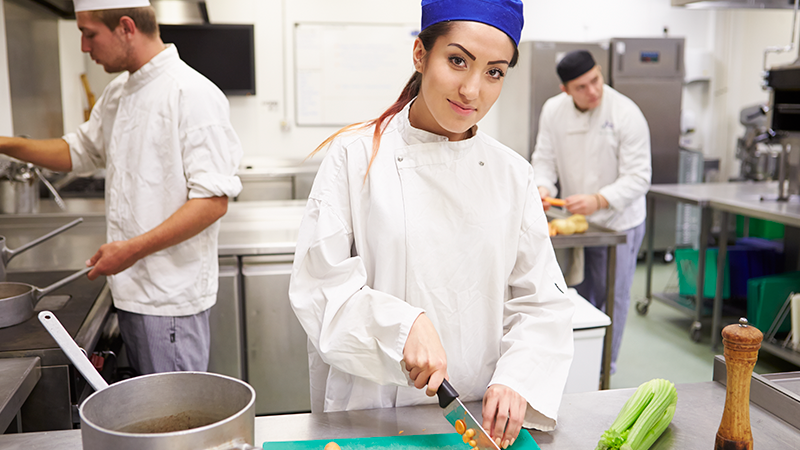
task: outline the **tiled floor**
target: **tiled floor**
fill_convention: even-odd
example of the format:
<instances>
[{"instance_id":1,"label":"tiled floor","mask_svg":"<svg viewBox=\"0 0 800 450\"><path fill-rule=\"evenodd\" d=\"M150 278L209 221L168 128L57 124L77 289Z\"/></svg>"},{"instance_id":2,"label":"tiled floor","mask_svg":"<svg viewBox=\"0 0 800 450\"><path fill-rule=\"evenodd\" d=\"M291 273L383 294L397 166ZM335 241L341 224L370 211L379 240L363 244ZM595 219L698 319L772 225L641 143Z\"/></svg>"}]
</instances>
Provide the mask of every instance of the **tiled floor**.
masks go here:
<instances>
[{"instance_id":1,"label":"tiled floor","mask_svg":"<svg viewBox=\"0 0 800 450\"><path fill-rule=\"evenodd\" d=\"M631 295L631 303L616 372L611 378L611 388L630 388L654 378L664 378L676 383L689 383L711 381L714 354L722 354L722 345L714 352L710 346L710 321L703 327L703 338L697 344L689 338L689 329L693 320L690 316L672 307L658 301L652 301L645 317L640 315L635 310L636 301L645 297L645 285L646 265L640 261L635 275ZM674 262L668 264L659 262L654 265L653 278L653 292L677 290L677 276ZM762 351L755 369L756 373L770 373L800 370L797 366Z\"/></svg>"}]
</instances>

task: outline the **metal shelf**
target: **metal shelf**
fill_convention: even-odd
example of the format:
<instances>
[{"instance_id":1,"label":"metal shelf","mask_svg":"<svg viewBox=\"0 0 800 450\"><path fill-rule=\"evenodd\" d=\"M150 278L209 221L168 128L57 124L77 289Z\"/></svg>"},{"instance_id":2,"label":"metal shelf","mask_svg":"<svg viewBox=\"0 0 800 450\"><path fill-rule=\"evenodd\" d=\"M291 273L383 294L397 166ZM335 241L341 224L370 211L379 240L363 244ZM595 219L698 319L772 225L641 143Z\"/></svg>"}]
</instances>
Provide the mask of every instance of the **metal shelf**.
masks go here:
<instances>
[{"instance_id":1,"label":"metal shelf","mask_svg":"<svg viewBox=\"0 0 800 450\"><path fill-rule=\"evenodd\" d=\"M800 353L797 352L790 349L785 348L780 345L765 341L763 341L761 347L765 351L794 364L800 367Z\"/></svg>"}]
</instances>

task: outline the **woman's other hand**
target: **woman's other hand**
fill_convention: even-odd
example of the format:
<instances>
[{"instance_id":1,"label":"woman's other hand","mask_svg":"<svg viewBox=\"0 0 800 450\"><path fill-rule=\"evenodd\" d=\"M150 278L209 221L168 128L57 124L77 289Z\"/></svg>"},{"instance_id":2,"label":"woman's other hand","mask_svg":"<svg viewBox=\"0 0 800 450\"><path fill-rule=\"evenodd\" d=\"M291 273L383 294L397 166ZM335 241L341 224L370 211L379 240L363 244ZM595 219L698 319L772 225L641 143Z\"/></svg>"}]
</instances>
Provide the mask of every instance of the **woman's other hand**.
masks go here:
<instances>
[{"instance_id":1,"label":"woman's other hand","mask_svg":"<svg viewBox=\"0 0 800 450\"><path fill-rule=\"evenodd\" d=\"M503 450L513 444L521 430L528 402L519 394L509 387L499 384L494 384L489 387L483 399L483 427Z\"/></svg>"},{"instance_id":2,"label":"woman's other hand","mask_svg":"<svg viewBox=\"0 0 800 450\"><path fill-rule=\"evenodd\" d=\"M418 316L410 330L403 352L406 369L410 372L410 377L414 382L416 388L421 389L427 385L426 395L434 397L443 380L449 378L447 371L447 357L435 327L428 317L423 313Z\"/></svg>"}]
</instances>

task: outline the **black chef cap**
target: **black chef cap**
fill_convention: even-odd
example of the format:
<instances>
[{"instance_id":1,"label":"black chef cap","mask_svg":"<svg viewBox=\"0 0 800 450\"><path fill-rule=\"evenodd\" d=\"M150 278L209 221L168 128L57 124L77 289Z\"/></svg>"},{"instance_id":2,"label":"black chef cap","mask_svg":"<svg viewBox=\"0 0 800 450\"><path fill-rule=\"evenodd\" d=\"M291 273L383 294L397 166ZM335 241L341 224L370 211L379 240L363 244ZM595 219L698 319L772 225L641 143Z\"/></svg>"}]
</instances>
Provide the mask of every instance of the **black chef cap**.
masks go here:
<instances>
[{"instance_id":1,"label":"black chef cap","mask_svg":"<svg viewBox=\"0 0 800 450\"><path fill-rule=\"evenodd\" d=\"M588 51L584 50L576 50L566 54L557 65L557 72L563 84L566 84L567 82L579 77L595 67L596 64L594 59Z\"/></svg>"}]
</instances>

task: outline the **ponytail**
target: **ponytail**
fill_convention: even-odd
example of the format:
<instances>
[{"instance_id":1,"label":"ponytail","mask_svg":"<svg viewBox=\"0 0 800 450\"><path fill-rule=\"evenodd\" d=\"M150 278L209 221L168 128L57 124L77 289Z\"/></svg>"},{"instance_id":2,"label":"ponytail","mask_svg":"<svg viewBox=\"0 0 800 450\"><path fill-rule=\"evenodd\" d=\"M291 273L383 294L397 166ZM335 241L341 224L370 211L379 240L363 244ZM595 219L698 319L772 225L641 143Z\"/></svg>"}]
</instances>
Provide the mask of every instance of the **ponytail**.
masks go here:
<instances>
[{"instance_id":1,"label":"ponytail","mask_svg":"<svg viewBox=\"0 0 800 450\"><path fill-rule=\"evenodd\" d=\"M418 95L421 83L421 74L418 72L414 72L396 101L383 113L378 118L365 122L357 123L346 126L339 130L324 141L308 156L310 157L329 145L336 137L345 132L355 129L365 129L374 126L372 152L372 156L367 170L367 174L380 147L381 138L384 131L389 122L393 119L395 115L404 109L406 105Z\"/></svg>"},{"instance_id":2,"label":"ponytail","mask_svg":"<svg viewBox=\"0 0 800 450\"><path fill-rule=\"evenodd\" d=\"M336 137L345 132L357 129L365 129L374 126L372 151L372 155L366 172L364 176L365 181L380 147L382 135L391 120L400 112L419 94L422 78L421 73L415 71L406 84L398 98L392 105L377 118L366 122L357 123L346 126L336 132L323 141L308 157L309 158L328 146ZM426 51L431 51L438 37L448 34L453 22L440 22L424 29L418 36Z\"/></svg>"}]
</instances>

